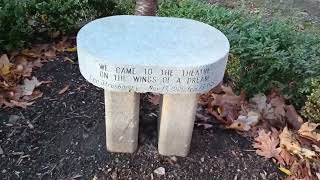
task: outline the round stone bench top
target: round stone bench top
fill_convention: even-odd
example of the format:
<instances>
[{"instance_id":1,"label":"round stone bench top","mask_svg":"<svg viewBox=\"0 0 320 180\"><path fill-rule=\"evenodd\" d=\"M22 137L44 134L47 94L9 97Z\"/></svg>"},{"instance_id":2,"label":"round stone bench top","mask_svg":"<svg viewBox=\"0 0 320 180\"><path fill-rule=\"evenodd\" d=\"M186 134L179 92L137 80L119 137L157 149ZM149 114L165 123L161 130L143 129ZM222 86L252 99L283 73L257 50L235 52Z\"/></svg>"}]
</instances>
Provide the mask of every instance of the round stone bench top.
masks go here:
<instances>
[{"instance_id":1,"label":"round stone bench top","mask_svg":"<svg viewBox=\"0 0 320 180\"><path fill-rule=\"evenodd\" d=\"M166 94L195 93L206 92L221 82L223 78L228 56L229 48L229 43L227 38L220 31L213 27L198 21L188 19L147 16L136 16L123 15L119 16L111 16L95 20L82 27L77 36L77 48L80 70L83 76L90 82L97 86L111 91L134 92L153 92Z\"/></svg>"}]
</instances>

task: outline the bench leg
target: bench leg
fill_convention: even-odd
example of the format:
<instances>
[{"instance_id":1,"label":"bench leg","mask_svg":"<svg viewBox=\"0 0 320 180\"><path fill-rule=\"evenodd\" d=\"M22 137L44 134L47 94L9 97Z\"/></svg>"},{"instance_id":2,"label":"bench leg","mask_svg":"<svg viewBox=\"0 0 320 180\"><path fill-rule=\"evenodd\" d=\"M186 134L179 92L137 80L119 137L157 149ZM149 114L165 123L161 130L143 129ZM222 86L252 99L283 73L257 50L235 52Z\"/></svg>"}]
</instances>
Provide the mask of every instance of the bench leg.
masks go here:
<instances>
[{"instance_id":1,"label":"bench leg","mask_svg":"<svg viewBox=\"0 0 320 180\"><path fill-rule=\"evenodd\" d=\"M187 156L188 152L189 152L193 129L197 106L197 94L178 94L176 95L163 95L161 111L160 119L159 138L158 145L159 153L163 155L168 155Z\"/></svg>"},{"instance_id":2,"label":"bench leg","mask_svg":"<svg viewBox=\"0 0 320 180\"><path fill-rule=\"evenodd\" d=\"M139 116L139 112L140 96L138 93L113 92L105 90L105 110L106 132L106 142L107 150L111 152L119 152L130 153L134 152L137 148L138 144Z\"/></svg>"}]
</instances>

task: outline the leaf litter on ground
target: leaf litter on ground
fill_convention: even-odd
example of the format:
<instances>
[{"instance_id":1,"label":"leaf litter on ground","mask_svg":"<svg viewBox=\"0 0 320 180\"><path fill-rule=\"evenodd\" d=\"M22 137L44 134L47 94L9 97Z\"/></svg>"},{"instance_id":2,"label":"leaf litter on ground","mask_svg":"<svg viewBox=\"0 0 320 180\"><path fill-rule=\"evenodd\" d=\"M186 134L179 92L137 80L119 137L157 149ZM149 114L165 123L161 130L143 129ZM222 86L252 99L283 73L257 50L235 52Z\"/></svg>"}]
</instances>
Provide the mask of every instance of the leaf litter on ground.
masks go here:
<instances>
[{"instance_id":1,"label":"leaf litter on ground","mask_svg":"<svg viewBox=\"0 0 320 180\"><path fill-rule=\"evenodd\" d=\"M38 44L31 47L23 50L0 55L0 108L4 107L5 108L19 107L24 108L28 106L33 104L35 99L42 97L43 93L36 88L42 84L49 83L51 81L39 81L36 77L32 75L33 70L42 67L43 63L54 60L60 52L75 52L76 49L69 40L65 36L61 41L51 44Z\"/></svg>"},{"instance_id":2,"label":"leaf litter on ground","mask_svg":"<svg viewBox=\"0 0 320 180\"><path fill-rule=\"evenodd\" d=\"M320 124L305 122L302 117L298 114L293 105L287 104L286 100L277 89L273 89L270 93L266 95L261 93L256 95L248 100L246 100L245 95L242 91L240 95L233 93L232 88L221 85L221 87L214 89L219 89L219 91L214 91L201 95L199 104L211 115L219 122L224 125L226 129L233 129L243 135L253 137L253 146L257 154L267 159L271 159L278 164L280 171L287 175L286 179L319 179L320 175L320 134L317 128Z\"/></svg>"}]
</instances>

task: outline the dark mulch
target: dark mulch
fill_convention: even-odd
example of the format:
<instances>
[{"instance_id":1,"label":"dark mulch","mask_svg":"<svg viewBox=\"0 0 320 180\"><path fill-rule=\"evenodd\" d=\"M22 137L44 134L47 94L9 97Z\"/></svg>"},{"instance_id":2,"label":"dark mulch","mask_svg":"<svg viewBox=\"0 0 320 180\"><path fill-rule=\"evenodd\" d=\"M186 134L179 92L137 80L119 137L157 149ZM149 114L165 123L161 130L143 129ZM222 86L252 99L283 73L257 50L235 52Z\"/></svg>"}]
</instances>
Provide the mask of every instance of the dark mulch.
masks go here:
<instances>
[{"instance_id":1,"label":"dark mulch","mask_svg":"<svg viewBox=\"0 0 320 180\"><path fill-rule=\"evenodd\" d=\"M0 180L23 179L91 179L95 176L100 179L159 179L281 179L275 164L256 155L252 150L250 141L234 132L222 129L215 125L209 131L197 126L194 131L189 157L183 158L166 157L160 156L157 152L156 118L157 111L154 106L149 103L143 95L142 98L140 144L139 149L133 154L106 153L105 142L104 109L103 90L97 88L85 81L79 72L78 65L57 60L48 63L34 74L41 80L53 80L51 84L40 88L45 93L43 97L37 100L35 104L24 110L19 108L0 110L0 145L5 153L0 156ZM166 171L165 175L160 177L152 172L159 167L163 167ZM59 96L58 91L63 88L67 83L71 86L65 94ZM23 118L8 123L9 115L17 115Z\"/></svg>"}]
</instances>

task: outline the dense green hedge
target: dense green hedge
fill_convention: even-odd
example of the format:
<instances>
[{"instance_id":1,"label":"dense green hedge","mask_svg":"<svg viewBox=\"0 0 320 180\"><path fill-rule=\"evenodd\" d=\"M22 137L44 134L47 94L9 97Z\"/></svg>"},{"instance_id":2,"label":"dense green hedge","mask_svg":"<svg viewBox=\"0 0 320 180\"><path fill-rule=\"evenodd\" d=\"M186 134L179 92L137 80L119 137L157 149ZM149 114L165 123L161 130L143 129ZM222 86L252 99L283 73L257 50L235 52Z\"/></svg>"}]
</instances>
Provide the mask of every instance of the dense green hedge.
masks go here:
<instances>
[{"instance_id":1,"label":"dense green hedge","mask_svg":"<svg viewBox=\"0 0 320 180\"><path fill-rule=\"evenodd\" d=\"M111 0L0 0L0 51L7 50L24 46L24 45L40 35L42 37L51 36L55 36L58 34L67 33L77 28L81 22L89 21L98 17L122 13L116 7L115 1Z\"/></svg>"}]
</instances>

